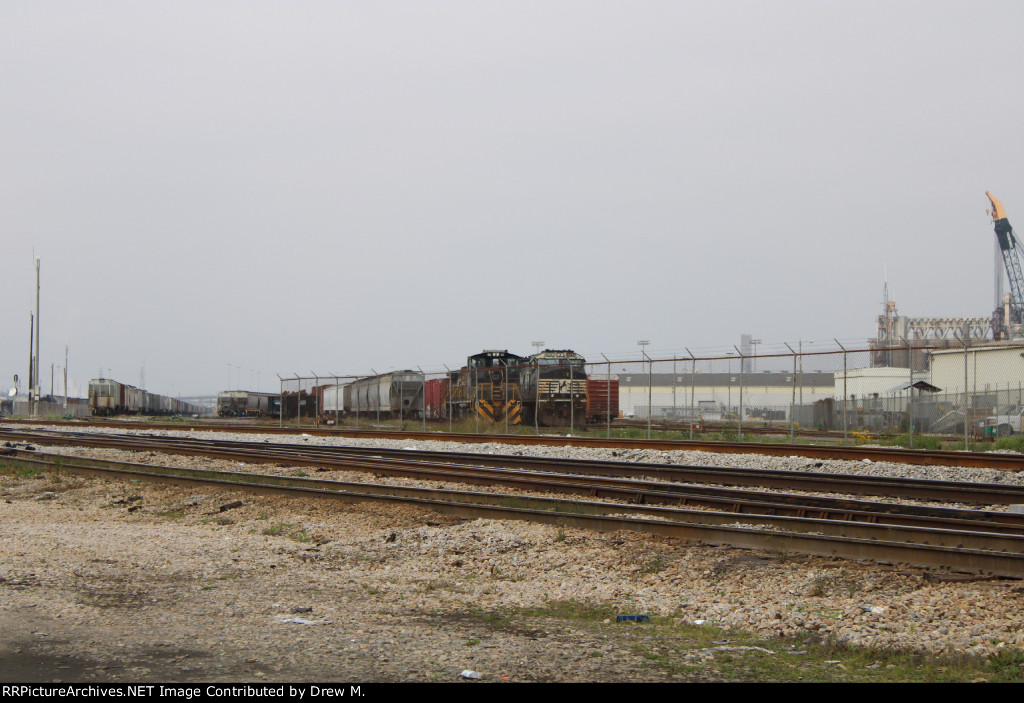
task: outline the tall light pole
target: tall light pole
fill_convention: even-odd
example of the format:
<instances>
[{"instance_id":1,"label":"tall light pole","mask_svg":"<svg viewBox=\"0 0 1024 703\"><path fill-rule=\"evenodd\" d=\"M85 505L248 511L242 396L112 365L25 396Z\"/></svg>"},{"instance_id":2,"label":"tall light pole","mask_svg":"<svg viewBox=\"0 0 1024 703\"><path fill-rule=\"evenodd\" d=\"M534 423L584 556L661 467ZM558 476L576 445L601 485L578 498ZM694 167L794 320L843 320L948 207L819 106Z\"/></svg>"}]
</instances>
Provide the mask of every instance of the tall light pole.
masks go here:
<instances>
[{"instance_id":1,"label":"tall light pole","mask_svg":"<svg viewBox=\"0 0 1024 703\"><path fill-rule=\"evenodd\" d=\"M756 374L756 361L757 355L756 350L758 345L762 343L762 339L753 339L749 341L753 349L752 372Z\"/></svg>"}]
</instances>

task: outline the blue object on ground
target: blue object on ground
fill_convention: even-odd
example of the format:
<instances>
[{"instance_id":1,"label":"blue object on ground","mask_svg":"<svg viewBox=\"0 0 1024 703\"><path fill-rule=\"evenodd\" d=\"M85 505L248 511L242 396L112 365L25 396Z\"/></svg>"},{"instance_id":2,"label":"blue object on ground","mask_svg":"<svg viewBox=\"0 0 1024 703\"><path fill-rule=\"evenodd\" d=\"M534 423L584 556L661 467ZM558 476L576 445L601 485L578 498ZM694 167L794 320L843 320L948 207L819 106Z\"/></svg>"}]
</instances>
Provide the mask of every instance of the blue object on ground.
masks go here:
<instances>
[{"instance_id":1,"label":"blue object on ground","mask_svg":"<svg viewBox=\"0 0 1024 703\"><path fill-rule=\"evenodd\" d=\"M651 622L649 616L645 615L617 615L617 621L620 622L626 621L641 622Z\"/></svg>"}]
</instances>

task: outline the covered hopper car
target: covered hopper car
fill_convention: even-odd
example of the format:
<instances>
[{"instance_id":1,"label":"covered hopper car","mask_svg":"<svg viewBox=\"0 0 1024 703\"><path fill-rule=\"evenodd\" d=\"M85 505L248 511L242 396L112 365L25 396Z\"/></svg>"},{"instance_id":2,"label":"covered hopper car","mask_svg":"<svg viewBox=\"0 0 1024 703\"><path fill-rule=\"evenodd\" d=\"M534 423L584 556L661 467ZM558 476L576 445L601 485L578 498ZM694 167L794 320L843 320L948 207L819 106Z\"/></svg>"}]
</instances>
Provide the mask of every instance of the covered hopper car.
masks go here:
<instances>
[{"instance_id":1,"label":"covered hopper car","mask_svg":"<svg viewBox=\"0 0 1024 703\"><path fill-rule=\"evenodd\" d=\"M361 378L346 384L325 385L317 388L320 413L326 417L363 415L390 419L422 419L424 410L424 399L425 385L423 372L405 370Z\"/></svg>"},{"instance_id":2,"label":"covered hopper car","mask_svg":"<svg viewBox=\"0 0 1024 703\"><path fill-rule=\"evenodd\" d=\"M378 415L382 418L405 419L421 419L424 408L424 374L418 371L404 370L359 379L346 385L343 390L344 406L346 414Z\"/></svg>"}]
</instances>

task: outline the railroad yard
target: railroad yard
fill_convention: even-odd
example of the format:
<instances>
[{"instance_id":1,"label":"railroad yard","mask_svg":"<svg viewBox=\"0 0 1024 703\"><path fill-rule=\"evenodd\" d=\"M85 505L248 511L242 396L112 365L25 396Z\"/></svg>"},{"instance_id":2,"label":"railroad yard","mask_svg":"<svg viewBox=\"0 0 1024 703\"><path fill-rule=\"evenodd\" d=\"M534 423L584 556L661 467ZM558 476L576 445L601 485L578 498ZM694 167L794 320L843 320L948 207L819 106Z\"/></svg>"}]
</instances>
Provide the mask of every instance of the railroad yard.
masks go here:
<instances>
[{"instance_id":1,"label":"railroad yard","mask_svg":"<svg viewBox=\"0 0 1024 703\"><path fill-rule=\"evenodd\" d=\"M464 671L485 681L676 681L757 680L767 660L801 680L862 680L885 662L867 660L857 672L838 655L823 667L806 666L806 641L988 660L1024 648L1018 615L1024 598L1023 581L986 573L817 555L789 548L782 536L798 528L753 516L729 517L725 528L742 532L699 539L653 534L629 523L599 531L573 526L569 501L605 502L611 519L637 519L636 510L647 510L646 523L679 522L658 504L649 485L643 506L615 483L591 487L591 496L559 497L561 518L540 522L458 514L463 511L366 497L373 485L428 492L431 500L455 501L450 492L489 494L522 511L560 489L499 480L411 473L408 467L385 468L392 449L420 458L431 452L459 452L458 465L468 465L467 454L533 456L639 465L648 480L656 467L753 467L797 474L836 474L997 484L1011 492L1024 485L1018 472L843 460L633 449L602 449L321 437L148 430L141 432L107 431L123 448L31 444L36 455L62 454L60 470L10 469L0 480L4 524L1 625L8 634L0 658L11 680L336 681L459 681ZM135 477L83 476L70 465L86 459L230 472L348 484L359 500L312 494L292 496L226 484L166 485ZM980 505L942 503L961 524L988 519L1010 544L1018 531L1005 504ZM919 521L941 504L902 497L845 495L845 509L881 504L930 508L900 515ZM255 464L216 456L232 439L274 454ZM700 499L688 498L685 511L729 515L708 484ZM777 497L802 495L808 503L831 492L767 489ZM338 443L370 452L340 458ZM739 548L727 545L750 538L751 529L761 545ZM923 541L935 543L946 528L890 528L933 530ZM618 622L618 615L646 615L652 622ZM293 446L295 462L277 461L286 444ZM170 442L163 450L130 442ZM202 440L220 445L177 446ZM84 434L65 440L87 444Z\"/></svg>"}]
</instances>

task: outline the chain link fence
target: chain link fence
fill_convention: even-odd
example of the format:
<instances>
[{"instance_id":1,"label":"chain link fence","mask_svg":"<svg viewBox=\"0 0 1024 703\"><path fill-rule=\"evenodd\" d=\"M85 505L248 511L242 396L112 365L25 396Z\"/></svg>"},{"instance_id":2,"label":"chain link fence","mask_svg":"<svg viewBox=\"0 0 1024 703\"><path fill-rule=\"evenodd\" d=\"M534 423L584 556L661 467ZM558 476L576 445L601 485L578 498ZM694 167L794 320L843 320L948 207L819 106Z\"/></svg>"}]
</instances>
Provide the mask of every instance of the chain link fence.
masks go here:
<instances>
[{"instance_id":1,"label":"chain link fence","mask_svg":"<svg viewBox=\"0 0 1024 703\"><path fill-rule=\"evenodd\" d=\"M521 397L514 383L488 386L489 400L458 398L459 369L393 371L373 376L333 375L281 378L280 424L300 427L324 424L359 428L531 434L569 431L597 436L641 436L730 440L810 437L837 442L878 440L921 445L923 435L967 441L1021 433L1024 410L1024 343L916 345L856 348L802 342L761 354L734 352L652 358L642 351L639 358L591 358L579 366L586 378L586 404L573 405L562 428L542 421L540 411L530 413L531 397ZM526 410L520 414L459 413L452 409L469 403L474 410L492 401L495 406L511 407L518 399ZM583 380L571 377L570 386Z\"/></svg>"}]
</instances>

